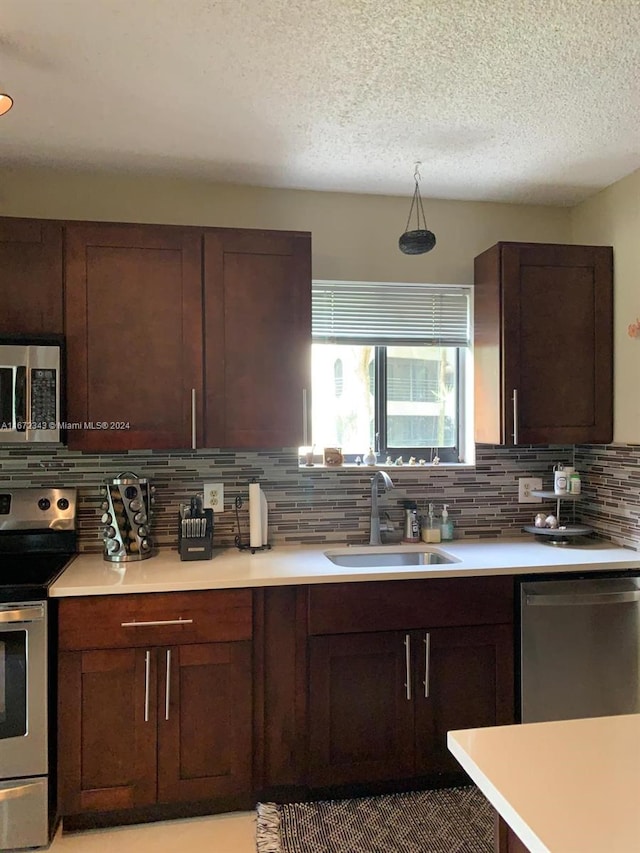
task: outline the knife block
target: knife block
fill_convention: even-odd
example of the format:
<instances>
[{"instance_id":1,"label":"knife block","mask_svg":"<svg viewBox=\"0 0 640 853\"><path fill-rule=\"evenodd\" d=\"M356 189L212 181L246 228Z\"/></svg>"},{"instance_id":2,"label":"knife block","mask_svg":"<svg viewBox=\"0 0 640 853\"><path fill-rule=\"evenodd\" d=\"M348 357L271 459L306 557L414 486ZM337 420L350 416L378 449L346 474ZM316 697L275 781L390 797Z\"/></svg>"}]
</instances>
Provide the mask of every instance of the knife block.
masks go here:
<instances>
[{"instance_id":1,"label":"knife block","mask_svg":"<svg viewBox=\"0 0 640 853\"><path fill-rule=\"evenodd\" d=\"M182 519L179 515L178 522L178 548L181 561L208 560L212 558L213 554L214 515L212 509L205 509L198 518L206 518L206 533L202 536L182 536Z\"/></svg>"}]
</instances>

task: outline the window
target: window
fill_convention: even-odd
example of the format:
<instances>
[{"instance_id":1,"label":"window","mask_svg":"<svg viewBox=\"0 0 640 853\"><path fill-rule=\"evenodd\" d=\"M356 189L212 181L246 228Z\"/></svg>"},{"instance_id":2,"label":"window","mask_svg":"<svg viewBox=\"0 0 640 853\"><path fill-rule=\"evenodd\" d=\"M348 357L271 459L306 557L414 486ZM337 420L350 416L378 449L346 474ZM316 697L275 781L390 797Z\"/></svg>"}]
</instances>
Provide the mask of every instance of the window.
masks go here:
<instances>
[{"instance_id":1,"label":"window","mask_svg":"<svg viewBox=\"0 0 640 853\"><path fill-rule=\"evenodd\" d=\"M410 456L429 461L436 455L444 462L458 462L465 456L466 368L469 351L470 287L383 283L313 282L312 411L312 434L315 447L340 446L348 462L364 455L371 446L379 452L379 459L402 456L406 463Z\"/></svg>"}]
</instances>

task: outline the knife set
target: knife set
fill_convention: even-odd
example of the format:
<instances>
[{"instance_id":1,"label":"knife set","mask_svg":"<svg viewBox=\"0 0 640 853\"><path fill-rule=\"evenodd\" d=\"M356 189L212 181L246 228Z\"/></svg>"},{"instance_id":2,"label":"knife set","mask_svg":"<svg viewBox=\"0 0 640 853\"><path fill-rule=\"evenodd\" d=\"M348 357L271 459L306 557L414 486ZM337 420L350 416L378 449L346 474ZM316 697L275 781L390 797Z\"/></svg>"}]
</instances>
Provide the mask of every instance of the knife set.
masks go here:
<instances>
[{"instance_id":1,"label":"knife set","mask_svg":"<svg viewBox=\"0 0 640 853\"><path fill-rule=\"evenodd\" d=\"M189 505L180 504L179 511L179 527L178 531L179 553L182 561L212 559L214 522L213 509L203 509L201 496L195 496L190 499Z\"/></svg>"}]
</instances>

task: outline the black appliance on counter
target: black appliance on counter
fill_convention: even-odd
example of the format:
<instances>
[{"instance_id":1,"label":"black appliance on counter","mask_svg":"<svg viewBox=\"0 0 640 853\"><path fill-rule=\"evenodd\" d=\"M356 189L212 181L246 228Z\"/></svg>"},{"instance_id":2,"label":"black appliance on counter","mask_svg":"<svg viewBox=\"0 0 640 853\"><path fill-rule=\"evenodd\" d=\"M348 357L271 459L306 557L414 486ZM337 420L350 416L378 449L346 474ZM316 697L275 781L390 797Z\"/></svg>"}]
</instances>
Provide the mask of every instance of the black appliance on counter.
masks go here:
<instances>
[{"instance_id":1,"label":"black appliance on counter","mask_svg":"<svg viewBox=\"0 0 640 853\"><path fill-rule=\"evenodd\" d=\"M49 843L57 822L55 803L55 657L56 639L55 622L48 608L48 589L76 552L76 490L72 488L0 488L0 850L43 846Z\"/></svg>"}]
</instances>

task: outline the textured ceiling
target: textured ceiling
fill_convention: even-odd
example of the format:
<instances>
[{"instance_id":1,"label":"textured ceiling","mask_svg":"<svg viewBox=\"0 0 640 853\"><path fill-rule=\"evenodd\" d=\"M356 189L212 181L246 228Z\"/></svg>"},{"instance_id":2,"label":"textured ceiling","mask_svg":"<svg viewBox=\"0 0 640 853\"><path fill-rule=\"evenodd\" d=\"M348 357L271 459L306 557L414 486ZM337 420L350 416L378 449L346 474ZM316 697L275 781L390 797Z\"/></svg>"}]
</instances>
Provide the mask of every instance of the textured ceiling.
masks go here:
<instances>
[{"instance_id":1,"label":"textured ceiling","mask_svg":"<svg viewBox=\"0 0 640 853\"><path fill-rule=\"evenodd\" d=\"M0 165L38 165L172 174L262 186L407 195L413 191L414 162L420 159L423 197L572 204L640 167L640 0L207 0L0 0L0 89L14 96L15 108L0 120Z\"/></svg>"}]
</instances>

